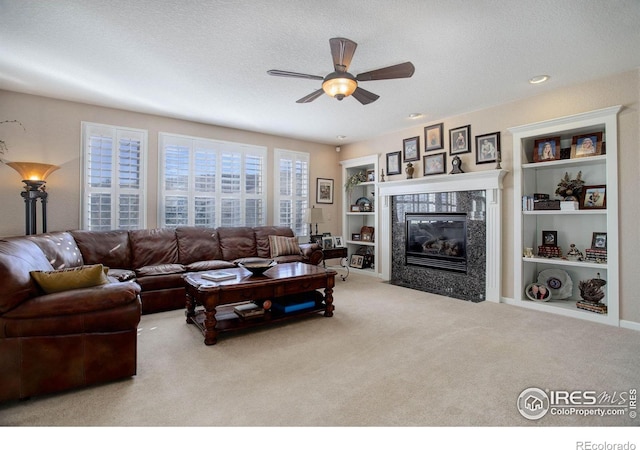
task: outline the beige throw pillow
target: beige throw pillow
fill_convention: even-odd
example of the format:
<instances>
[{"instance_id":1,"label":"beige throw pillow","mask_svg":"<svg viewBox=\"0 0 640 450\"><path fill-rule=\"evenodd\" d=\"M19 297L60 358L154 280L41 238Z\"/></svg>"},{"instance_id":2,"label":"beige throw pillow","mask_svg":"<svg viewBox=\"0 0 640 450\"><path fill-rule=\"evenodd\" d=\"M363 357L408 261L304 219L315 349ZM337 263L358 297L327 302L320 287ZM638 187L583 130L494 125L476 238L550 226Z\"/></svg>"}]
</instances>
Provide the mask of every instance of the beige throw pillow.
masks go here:
<instances>
[{"instance_id":1,"label":"beige throw pillow","mask_svg":"<svg viewBox=\"0 0 640 450\"><path fill-rule=\"evenodd\" d=\"M269 239L271 257L283 256L288 255L297 255L301 254L300 246L296 237L276 236L270 234Z\"/></svg>"},{"instance_id":2,"label":"beige throw pillow","mask_svg":"<svg viewBox=\"0 0 640 450\"><path fill-rule=\"evenodd\" d=\"M31 276L45 293L49 294L69 290L97 286L110 282L105 274L105 267L101 264L95 265L88 265L52 271L34 271L30 272Z\"/></svg>"}]
</instances>

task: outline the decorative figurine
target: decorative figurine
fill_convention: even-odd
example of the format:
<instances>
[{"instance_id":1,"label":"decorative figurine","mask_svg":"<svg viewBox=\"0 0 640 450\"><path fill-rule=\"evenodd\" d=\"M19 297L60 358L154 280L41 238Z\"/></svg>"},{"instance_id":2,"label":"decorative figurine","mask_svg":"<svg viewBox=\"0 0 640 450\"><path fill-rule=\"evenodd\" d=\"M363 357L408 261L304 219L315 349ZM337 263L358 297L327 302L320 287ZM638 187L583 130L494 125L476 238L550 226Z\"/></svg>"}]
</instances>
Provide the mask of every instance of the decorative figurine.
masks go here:
<instances>
[{"instance_id":1,"label":"decorative figurine","mask_svg":"<svg viewBox=\"0 0 640 450\"><path fill-rule=\"evenodd\" d=\"M585 258L584 257L583 253L577 248L575 244L570 244L570 250L567 252L567 256L566 254L568 260L577 261L581 261Z\"/></svg>"},{"instance_id":2,"label":"decorative figurine","mask_svg":"<svg viewBox=\"0 0 640 450\"><path fill-rule=\"evenodd\" d=\"M405 171L407 175L407 179L411 179L413 178L414 168L412 163L410 162L408 163L406 168Z\"/></svg>"},{"instance_id":3,"label":"decorative figurine","mask_svg":"<svg viewBox=\"0 0 640 450\"><path fill-rule=\"evenodd\" d=\"M563 198L564 201L578 201L580 197L582 189L584 185L584 181L582 179L582 172L580 171L575 179L571 180L567 171L564 176L561 180L556 189L555 194Z\"/></svg>"},{"instance_id":4,"label":"decorative figurine","mask_svg":"<svg viewBox=\"0 0 640 450\"><path fill-rule=\"evenodd\" d=\"M385 182L385 176L384 169L381 169L381 175L380 182Z\"/></svg>"},{"instance_id":5,"label":"decorative figurine","mask_svg":"<svg viewBox=\"0 0 640 450\"><path fill-rule=\"evenodd\" d=\"M599 303L603 299L605 295L601 288L606 285L606 281L600 278L600 273L598 273L597 278L591 279L584 281L580 281L579 284L580 296L586 301L593 303Z\"/></svg>"}]
</instances>

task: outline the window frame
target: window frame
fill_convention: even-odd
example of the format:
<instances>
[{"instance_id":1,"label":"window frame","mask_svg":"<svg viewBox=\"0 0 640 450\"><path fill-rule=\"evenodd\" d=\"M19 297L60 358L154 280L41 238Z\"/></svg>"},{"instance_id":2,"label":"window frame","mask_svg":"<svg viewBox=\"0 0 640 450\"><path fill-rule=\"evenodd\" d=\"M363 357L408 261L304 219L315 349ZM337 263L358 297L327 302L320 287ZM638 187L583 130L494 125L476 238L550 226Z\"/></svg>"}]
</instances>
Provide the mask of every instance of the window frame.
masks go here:
<instances>
[{"instance_id":1,"label":"window frame","mask_svg":"<svg viewBox=\"0 0 640 450\"><path fill-rule=\"evenodd\" d=\"M296 236L310 238L308 229L306 222L304 222L306 210L311 207L310 188L311 178L310 176L311 156L309 152L298 151L279 148L275 148L273 165L274 167L274 184L273 221L276 226L289 226L294 232ZM306 179L304 183L304 187L307 196L295 194L295 167L292 171L293 175L291 189L292 195L281 195L281 174L280 167L283 159L299 162L306 164ZM289 198L292 203L291 216L291 224L283 224L281 221L281 201ZM297 212L295 206L296 201L302 202L306 205ZM300 220L300 226L297 230L295 225L297 220Z\"/></svg>"}]
</instances>

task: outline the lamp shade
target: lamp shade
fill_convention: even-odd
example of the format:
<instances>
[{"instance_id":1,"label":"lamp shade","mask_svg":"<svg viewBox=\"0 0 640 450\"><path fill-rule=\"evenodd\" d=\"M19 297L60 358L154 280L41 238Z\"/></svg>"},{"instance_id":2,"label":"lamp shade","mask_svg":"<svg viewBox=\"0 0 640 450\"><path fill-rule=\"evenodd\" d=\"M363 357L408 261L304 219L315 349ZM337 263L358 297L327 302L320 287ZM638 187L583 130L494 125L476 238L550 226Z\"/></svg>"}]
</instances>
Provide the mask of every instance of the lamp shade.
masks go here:
<instances>
[{"instance_id":1,"label":"lamp shade","mask_svg":"<svg viewBox=\"0 0 640 450\"><path fill-rule=\"evenodd\" d=\"M324 223L323 212L322 208L309 208L306 210L305 217L305 222L310 224L313 223Z\"/></svg>"},{"instance_id":2,"label":"lamp shade","mask_svg":"<svg viewBox=\"0 0 640 450\"><path fill-rule=\"evenodd\" d=\"M347 72L333 72L332 74L328 75L322 85L323 90L326 94L339 100L352 94L357 89L357 82L352 75Z\"/></svg>"},{"instance_id":3,"label":"lamp shade","mask_svg":"<svg viewBox=\"0 0 640 450\"><path fill-rule=\"evenodd\" d=\"M29 162L7 162L6 164L18 172L21 176L22 180L39 181L45 181L48 176L54 171L60 168L59 166L49 164Z\"/></svg>"}]
</instances>

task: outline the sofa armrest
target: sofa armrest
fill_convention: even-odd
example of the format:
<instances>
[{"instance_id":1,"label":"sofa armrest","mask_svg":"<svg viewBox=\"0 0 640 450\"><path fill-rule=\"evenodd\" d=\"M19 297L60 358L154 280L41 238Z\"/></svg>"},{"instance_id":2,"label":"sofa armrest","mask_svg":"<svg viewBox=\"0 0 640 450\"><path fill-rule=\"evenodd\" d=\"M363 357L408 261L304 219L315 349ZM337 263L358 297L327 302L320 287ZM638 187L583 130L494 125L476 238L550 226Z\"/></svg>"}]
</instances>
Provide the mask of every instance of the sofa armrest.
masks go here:
<instances>
[{"instance_id":1,"label":"sofa armrest","mask_svg":"<svg viewBox=\"0 0 640 450\"><path fill-rule=\"evenodd\" d=\"M317 265L321 263L323 259L323 253L321 248L319 244L315 243L301 243L300 248L301 252L305 260L308 264Z\"/></svg>"}]
</instances>

